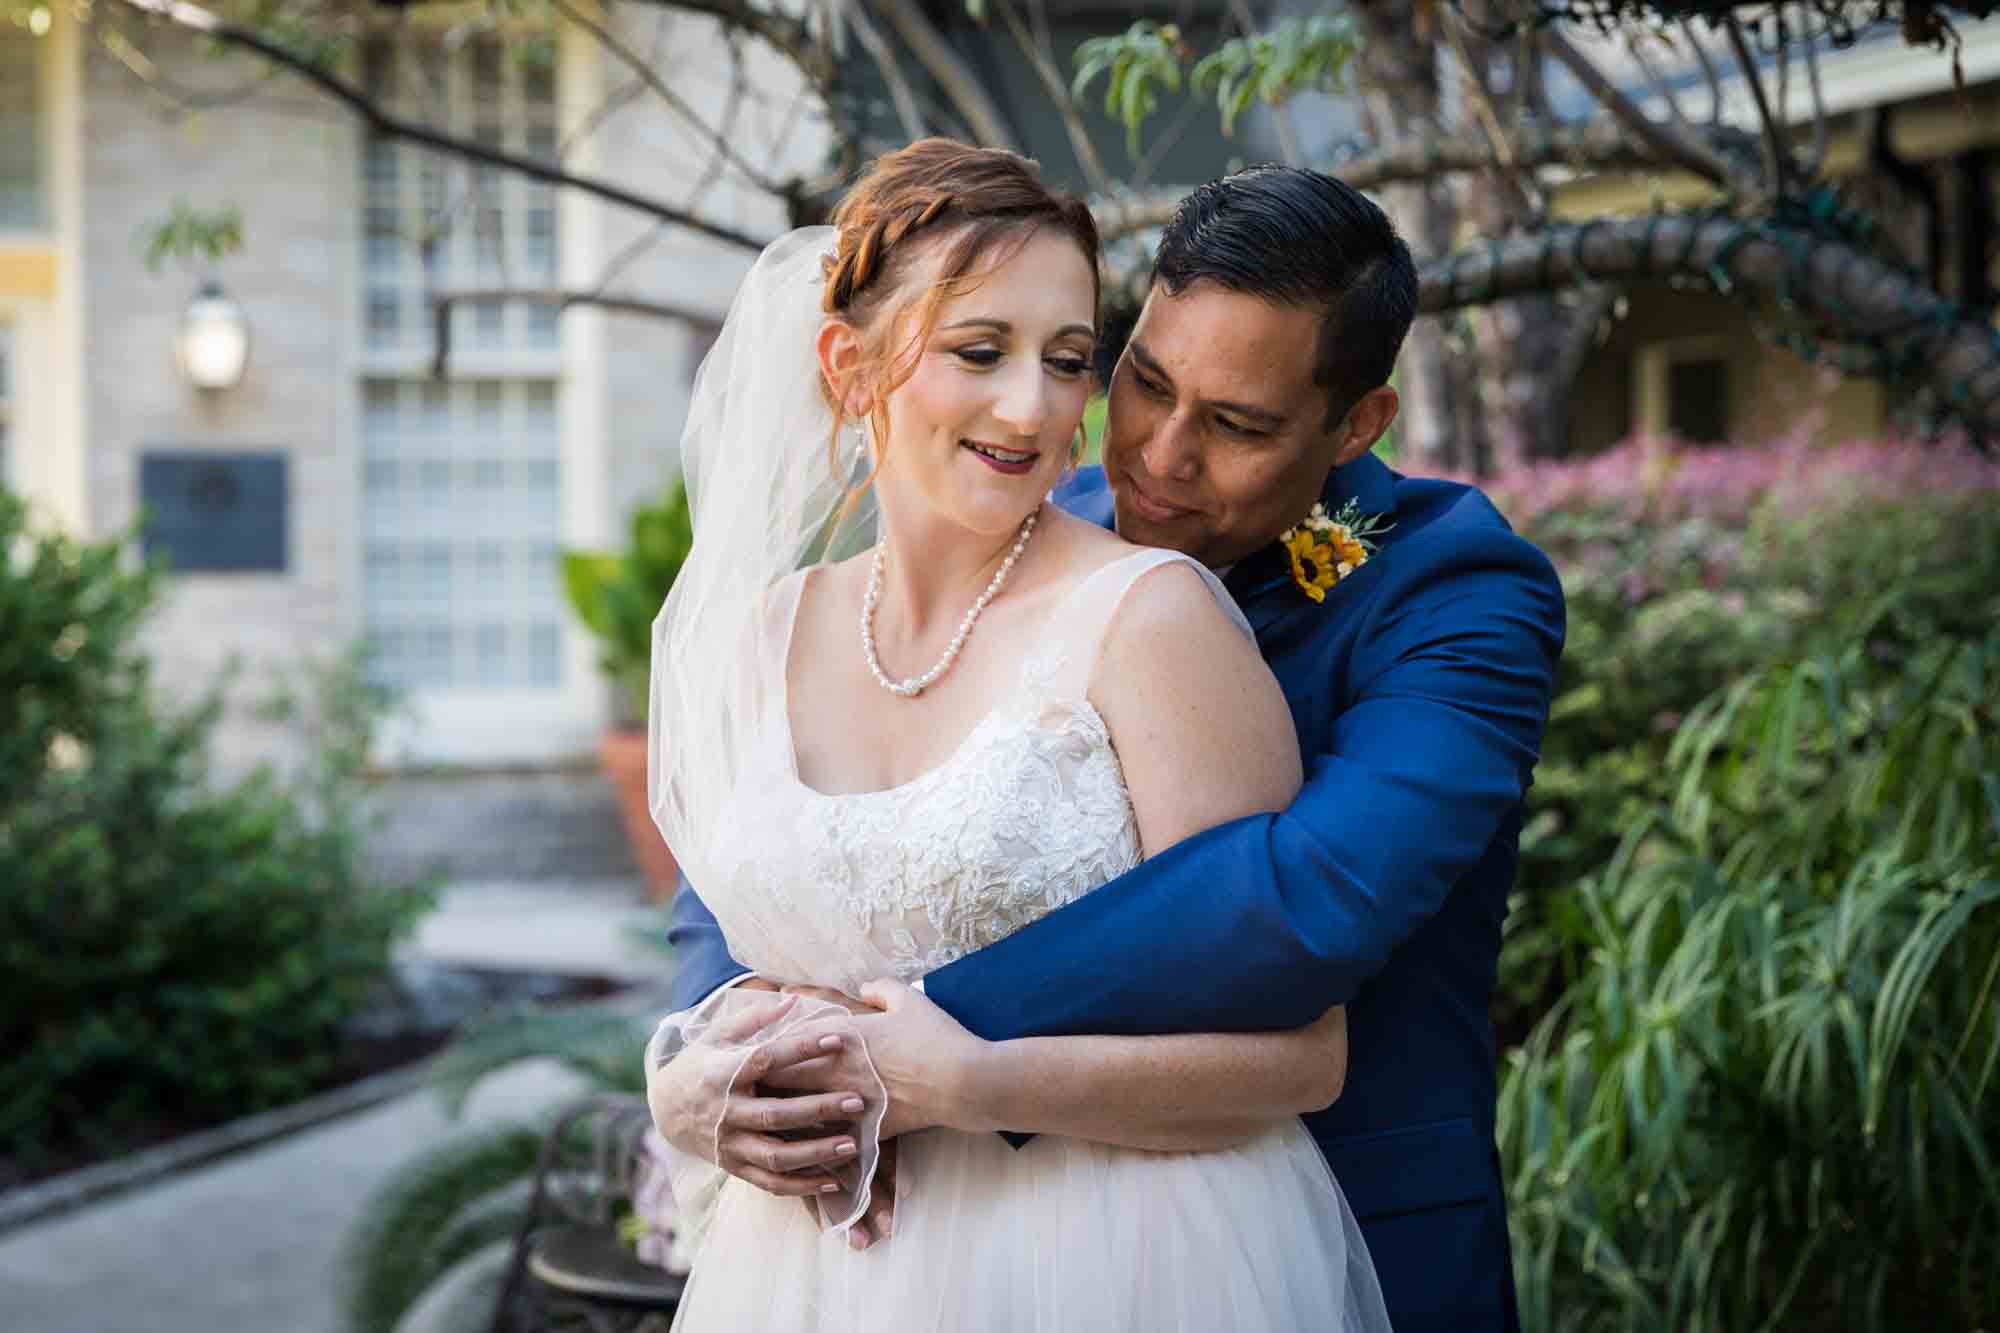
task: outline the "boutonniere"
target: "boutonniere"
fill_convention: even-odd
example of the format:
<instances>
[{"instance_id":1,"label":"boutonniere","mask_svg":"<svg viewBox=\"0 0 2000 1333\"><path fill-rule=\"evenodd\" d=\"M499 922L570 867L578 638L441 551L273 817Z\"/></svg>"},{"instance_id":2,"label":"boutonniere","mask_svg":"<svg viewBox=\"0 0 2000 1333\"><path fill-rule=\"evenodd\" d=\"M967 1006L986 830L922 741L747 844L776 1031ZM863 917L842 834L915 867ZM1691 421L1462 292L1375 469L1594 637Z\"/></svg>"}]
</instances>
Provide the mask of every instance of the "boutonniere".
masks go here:
<instances>
[{"instance_id":1,"label":"boutonniere","mask_svg":"<svg viewBox=\"0 0 2000 1333\"><path fill-rule=\"evenodd\" d=\"M1374 538L1389 530L1381 515L1362 515L1356 501L1351 499L1335 514L1329 515L1322 503L1315 503L1305 520L1282 533L1279 539L1289 556L1294 582L1313 602L1324 602L1327 591L1367 562L1378 549Z\"/></svg>"}]
</instances>

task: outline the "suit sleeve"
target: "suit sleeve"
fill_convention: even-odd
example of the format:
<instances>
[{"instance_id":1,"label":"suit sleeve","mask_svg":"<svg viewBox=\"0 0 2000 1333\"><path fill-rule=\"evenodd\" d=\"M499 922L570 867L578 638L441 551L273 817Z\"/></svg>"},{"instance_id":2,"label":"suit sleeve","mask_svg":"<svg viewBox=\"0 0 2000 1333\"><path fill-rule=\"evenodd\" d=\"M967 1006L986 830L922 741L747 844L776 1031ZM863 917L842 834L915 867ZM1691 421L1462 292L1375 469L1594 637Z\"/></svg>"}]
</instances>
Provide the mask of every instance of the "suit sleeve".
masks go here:
<instances>
[{"instance_id":1,"label":"suit sleeve","mask_svg":"<svg viewBox=\"0 0 2000 1333\"><path fill-rule=\"evenodd\" d=\"M730 956L721 928L685 876L681 876L672 906L668 937L677 959L672 998L677 1010L693 1009L717 988L750 971Z\"/></svg>"},{"instance_id":2,"label":"suit sleeve","mask_svg":"<svg viewBox=\"0 0 2000 1333\"><path fill-rule=\"evenodd\" d=\"M968 1028L989 1040L1033 1036L1263 1030L1301 1026L1349 999L1441 905L1454 884L1477 863L1525 793L1539 749L1564 631L1562 595L1554 571L1535 548L1495 525L1387 567L1349 665L1350 689L1327 752L1309 762L1304 787L1287 811L1233 821L1165 849L1125 875L1003 940L930 974L925 992Z\"/></svg>"}]
</instances>

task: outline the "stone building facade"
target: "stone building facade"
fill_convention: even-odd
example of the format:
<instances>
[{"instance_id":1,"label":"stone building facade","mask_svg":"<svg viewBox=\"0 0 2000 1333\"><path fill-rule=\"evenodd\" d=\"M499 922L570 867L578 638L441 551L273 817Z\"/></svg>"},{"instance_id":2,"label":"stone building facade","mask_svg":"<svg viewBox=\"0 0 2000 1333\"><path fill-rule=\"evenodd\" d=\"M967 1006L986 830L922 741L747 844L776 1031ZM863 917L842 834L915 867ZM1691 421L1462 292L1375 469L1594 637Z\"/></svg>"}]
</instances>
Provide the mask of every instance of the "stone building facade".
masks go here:
<instances>
[{"instance_id":1,"label":"stone building facade","mask_svg":"<svg viewBox=\"0 0 2000 1333\"><path fill-rule=\"evenodd\" d=\"M7 485L28 497L40 522L98 538L130 529L144 511L182 534L185 560L237 566L175 571L149 633L163 683L192 695L234 659L246 701L264 680L363 643L404 700L381 756L389 765L544 766L587 756L610 714L594 646L563 604L556 567L560 548L614 546L632 506L669 481L694 368L752 255L736 247L654 228L645 216L370 135L353 115L303 84L150 32L142 52L122 59L52 4L0 28L0 437ZM444 31L366 48L352 76L393 86L407 109L483 141L679 202L698 186L702 214L756 235L777 235L786 222L769 196L703 177L707 148L652 99L618 99L624 76L596 40L562 31L526 61L511 36ZM635 5L610 21L689 100L720 97L732 63L708 21ZM251 341L246 371L232 388L196 389L176 358L177 336L199 283L213 278L240 310ZM436 377L430 289L591 287L624 254L615 289L671 303L684 319L516 301L454 306L447 373ZM734 140L780 175L824 152L816 127L789 121L784 68L752 69L767 95L742 109ZM144 237L181 203L241 213L243 247L213 266L147 265ZM223 763L239 767L267 754L278 736L238 708L223 729Z\"/></svg>"}]
</instances>

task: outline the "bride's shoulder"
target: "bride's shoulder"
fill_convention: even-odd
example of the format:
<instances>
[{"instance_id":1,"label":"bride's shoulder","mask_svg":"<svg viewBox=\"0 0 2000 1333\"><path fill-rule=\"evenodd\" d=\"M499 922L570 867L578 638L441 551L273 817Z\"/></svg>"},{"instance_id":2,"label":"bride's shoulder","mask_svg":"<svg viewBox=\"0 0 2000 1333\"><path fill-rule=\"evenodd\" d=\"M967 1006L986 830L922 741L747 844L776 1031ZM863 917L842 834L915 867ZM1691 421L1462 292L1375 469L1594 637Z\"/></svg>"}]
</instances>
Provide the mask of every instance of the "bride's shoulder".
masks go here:
<instances>
[{"instance_id":1,"label":"bride's shoulder","mask_svg":"<svg viewBox=\"0 0 2000 1333\"><path fill-rule=\"evenodd\" d=\"M838 560L812 563L786 576L772 587L772 596L785 604L820 601L841 596L851 587L858 588L865 580L869 559L868 552Z\"/></svg>"},{"instance_id":2,"label":"bride's shoulder","mask_svg":"<svg viewBox=\"0 0 2000 1333\"><path fill-rule=\"evenodd\" d=\"M1153 641L1164 635L1190 645L1241 647L1248 628L1226 591L1197 561L1177 553L1135 547L1133 554L1108 565L1103 578L1109 613L1104 633L1106 649L1135 640Z\"/></svg>"},{"instance_id":3,"label":"bride's shoulder","mask_svg":"<svg viewBox=\"0 0 2000 1333\"><path fill-rule=\"evenodd\" d=\"M1121 569L1135 579L1146 566L1165 562L1192 563L1174 553L1137 545L1102 527L1059 510L1050 510L1045 521L1060 550L1060 572L1053 581L1061 593L1123 581L1116 573Z\"/></svg>"},{"instance_id":4,"label":"bride's shoulder","mask_svg":"<svg viewBox=\"0 0 2000 1333\"><path fill-rule=\"evenodd\" d=\"M1060 517L1069 526L1062 594L1097 608L1108 632L1162 620L1179 623L1194 619L1225 626L1240 620L1220 582L1194 559L1179 552L1134 544L1101 527L1065 514ZM1078 606L1077 613L1089 620L1085 607Z\"/></svg>"}]
</instances>

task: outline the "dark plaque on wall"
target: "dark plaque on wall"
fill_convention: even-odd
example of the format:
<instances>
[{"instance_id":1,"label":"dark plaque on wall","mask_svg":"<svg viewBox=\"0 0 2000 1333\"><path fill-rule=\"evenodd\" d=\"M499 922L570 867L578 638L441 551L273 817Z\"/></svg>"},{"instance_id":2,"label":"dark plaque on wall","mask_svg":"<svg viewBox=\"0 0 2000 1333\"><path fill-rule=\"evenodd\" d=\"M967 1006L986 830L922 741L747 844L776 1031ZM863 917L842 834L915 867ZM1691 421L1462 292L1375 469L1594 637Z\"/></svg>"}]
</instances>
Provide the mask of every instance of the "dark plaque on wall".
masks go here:
<instances>
[{"instance_id":1,"label":"dark plaque on wall","mask_svg":"<svg viewBox=\"0 0 2000 1333\"><path fill-rule=\"evenodd\" d=\"M140 462L140 499L148 514L143 546L148 556L163 555L175 573L283 572L287 565L288 505L287 457L281 453L204 452L173 450L143 451Z\"/></svg>"}]
</instances>

